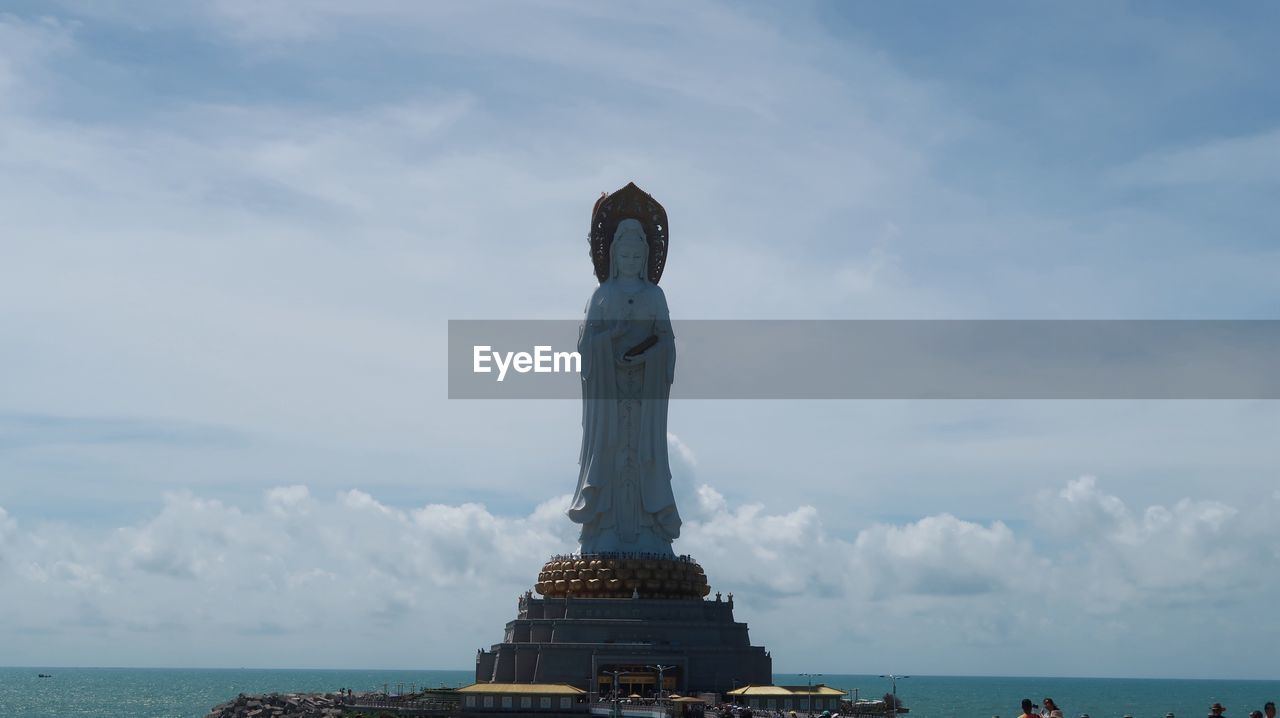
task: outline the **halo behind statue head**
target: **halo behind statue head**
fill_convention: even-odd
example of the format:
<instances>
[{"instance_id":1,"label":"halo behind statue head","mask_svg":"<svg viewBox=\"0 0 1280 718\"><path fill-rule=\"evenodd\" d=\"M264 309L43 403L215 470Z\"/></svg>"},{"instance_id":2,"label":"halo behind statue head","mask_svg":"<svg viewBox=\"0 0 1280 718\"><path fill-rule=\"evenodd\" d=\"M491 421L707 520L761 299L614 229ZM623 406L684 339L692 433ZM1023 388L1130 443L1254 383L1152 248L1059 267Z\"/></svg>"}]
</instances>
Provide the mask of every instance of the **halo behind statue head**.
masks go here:
<instances>
[{"instance_id":1,"label":"halo behind statue head","mask_svg":"<svg viewBox=\"0 0 1280 718\"><path fill-rule=\"evenodd\" d=\"M642 224L648 246L648 264L646 277L657 285L665 266L669 236L666 211L659 203L633 183L629 183L612 194L603 195L596 203L593 209L589 242L595 273L599 282L607 281L610 273L610 246L619 223L625 219L635 219Z\"/></svg>"}]
</instances>

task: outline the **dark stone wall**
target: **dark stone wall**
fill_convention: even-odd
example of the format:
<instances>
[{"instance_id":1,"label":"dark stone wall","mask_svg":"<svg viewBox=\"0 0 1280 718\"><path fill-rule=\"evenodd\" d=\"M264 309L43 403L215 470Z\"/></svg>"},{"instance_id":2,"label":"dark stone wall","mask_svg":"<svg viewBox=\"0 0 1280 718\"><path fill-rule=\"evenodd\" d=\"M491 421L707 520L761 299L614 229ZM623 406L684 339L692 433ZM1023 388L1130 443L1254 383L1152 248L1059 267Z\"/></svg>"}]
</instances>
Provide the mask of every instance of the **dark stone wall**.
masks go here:
<instances>
[{"instance_id":1,"label":"dark stone wall","mask_svg":"<svg viewBox=\"0 0 1280 718\"><path fill-rule=\"evenodd\" d=\"M591 691L598 671L609 665L661 663L680 666L675 672L680 681L680 691L726 691L748 683L765 684L772 683L772 660L763 647L751 646L747 624L734 621L732 601L688 599L538 598L527 595L520 600L518 617L507 624L504 641L477 655L476 681L566 683Z\"/></svg>"}]
</instances>

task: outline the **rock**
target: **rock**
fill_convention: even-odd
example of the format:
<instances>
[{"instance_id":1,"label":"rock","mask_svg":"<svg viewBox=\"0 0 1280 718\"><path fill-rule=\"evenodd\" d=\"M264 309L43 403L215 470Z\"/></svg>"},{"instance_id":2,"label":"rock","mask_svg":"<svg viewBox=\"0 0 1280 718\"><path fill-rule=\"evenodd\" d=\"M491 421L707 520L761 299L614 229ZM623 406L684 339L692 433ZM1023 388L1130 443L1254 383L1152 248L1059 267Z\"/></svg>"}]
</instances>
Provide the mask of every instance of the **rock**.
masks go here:
<instances>
[{"instance_id":1,"label":"rock","mask_svg":"<svg viewBox=\"0 0 1280 718\"><path fill-rule=\"evenodd\" d=\"M292 693L282 694L274 693L263 695L247 695L241 694L233 700L217 705L207 714L206 718L336 718L342 715L343 711L339 704L339 693L313 694Z\"/></svg>"}]
</instances>

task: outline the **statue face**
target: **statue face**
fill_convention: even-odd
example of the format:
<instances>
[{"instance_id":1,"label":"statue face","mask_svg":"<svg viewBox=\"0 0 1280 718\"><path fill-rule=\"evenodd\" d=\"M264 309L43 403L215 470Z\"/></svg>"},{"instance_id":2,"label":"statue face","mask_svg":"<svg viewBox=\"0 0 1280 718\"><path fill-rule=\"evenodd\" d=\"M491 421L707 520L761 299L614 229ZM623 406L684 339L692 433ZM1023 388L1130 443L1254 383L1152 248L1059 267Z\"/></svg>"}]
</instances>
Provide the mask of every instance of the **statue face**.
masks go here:
<instances>
[{"instance_id":1,"label":"statue face","mask_svg":"<svg viewBox=\"0 0 1280 718\"><path fill-rule=\"evenodd\" d=\"M620 277L640 277L646 257L646 247L643 241L633 235L628 235L616 242L614 260Z\"/></svg>"}]
</instances>

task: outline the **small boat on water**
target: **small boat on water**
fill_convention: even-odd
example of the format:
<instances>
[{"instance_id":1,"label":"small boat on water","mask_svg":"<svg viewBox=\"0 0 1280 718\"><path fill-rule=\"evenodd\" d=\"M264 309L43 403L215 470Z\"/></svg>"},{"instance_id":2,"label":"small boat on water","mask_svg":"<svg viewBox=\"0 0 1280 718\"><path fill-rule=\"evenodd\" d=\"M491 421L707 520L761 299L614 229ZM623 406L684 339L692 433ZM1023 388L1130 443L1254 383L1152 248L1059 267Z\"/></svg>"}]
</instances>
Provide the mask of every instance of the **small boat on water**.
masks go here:
<instances>
[{"instance_id":1,"label":"small boat on water","mask_svg":"<svg viewBox=\"0 0 1280 718\"><path fill-rule=\"evenodd\" d=\"M51 674L40 673L37 677L40 678L52 678Z\"/></svg>"}]
</instances>

